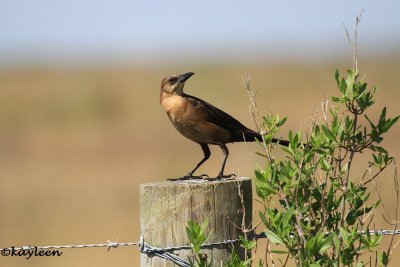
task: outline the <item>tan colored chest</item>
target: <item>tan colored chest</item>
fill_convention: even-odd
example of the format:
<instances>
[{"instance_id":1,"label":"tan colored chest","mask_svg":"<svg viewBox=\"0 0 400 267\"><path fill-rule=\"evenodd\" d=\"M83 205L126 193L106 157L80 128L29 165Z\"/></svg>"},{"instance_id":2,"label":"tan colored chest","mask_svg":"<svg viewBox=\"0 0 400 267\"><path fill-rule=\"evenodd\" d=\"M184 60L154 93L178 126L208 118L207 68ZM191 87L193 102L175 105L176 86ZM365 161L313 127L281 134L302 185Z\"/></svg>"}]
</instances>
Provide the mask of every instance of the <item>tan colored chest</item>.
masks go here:
<instances>
[{"instance_id":1,"label":"tan colored chest","mask_svg":"<svg viewBox=\"0 0 400 267\"><path fill-rule=\"evenodd\" d=\"M163 108L166 112L170 119L172 123L179 123L183 121L188 121L193 112L192 108L189 102L184 98L180 96L172 96L163 100L162 105Z\"/></svg>"}]
</instances>

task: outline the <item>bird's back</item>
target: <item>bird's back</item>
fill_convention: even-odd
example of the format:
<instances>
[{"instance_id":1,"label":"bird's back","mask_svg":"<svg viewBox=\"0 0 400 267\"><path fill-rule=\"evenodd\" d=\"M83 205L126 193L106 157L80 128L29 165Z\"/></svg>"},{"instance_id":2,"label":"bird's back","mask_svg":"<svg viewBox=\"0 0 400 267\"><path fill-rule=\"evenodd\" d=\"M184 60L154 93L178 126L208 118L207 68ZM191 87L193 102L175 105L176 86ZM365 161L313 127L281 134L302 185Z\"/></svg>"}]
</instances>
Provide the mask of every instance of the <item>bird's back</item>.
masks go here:
<instances>
[{"instance_id":1,"label":"bird's back","mask_svg":"<svg viewBox=\"0 0 400 267\"><path fill-rule=\"evenodd\" d=\"M207 114L206 118L209 122L214 124L230 133L230 139L228 143L233 142L250 141L255 141L255 138L261 140L261 135L245 126L233 117L227 113L207 102L199 98L190 95L184 94L184 97L188 98L194 104L199 106L203 113Z\"/></svg>"}]
</instances>

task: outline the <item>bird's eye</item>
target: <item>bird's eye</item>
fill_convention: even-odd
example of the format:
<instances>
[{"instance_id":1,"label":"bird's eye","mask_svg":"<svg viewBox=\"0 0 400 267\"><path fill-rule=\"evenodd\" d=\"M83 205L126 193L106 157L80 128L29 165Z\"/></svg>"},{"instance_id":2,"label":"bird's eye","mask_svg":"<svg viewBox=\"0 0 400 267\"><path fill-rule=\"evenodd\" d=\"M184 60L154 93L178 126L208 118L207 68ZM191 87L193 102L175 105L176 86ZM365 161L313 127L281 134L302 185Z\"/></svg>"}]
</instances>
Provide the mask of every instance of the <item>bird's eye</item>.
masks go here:
<instances>
[{"instance_id":1,"label":"bird's eye","mask_svg":"<svg viewBox=\"0 0 400 267\"><path fill-rule=\"evenodd\" d=\"M176 83L177 79L177 77L171 77L169 80L169 82L173 84Z\"/></svg>"}]
</instances>

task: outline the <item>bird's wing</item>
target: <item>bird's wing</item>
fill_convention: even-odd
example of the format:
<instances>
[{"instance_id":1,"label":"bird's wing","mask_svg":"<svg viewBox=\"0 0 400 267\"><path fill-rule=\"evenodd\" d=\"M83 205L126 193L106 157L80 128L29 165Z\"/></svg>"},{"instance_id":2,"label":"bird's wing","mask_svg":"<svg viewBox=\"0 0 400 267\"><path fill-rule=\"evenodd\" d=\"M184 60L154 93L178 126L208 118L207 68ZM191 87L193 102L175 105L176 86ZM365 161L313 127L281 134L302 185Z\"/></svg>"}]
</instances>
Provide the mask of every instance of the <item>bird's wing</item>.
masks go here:
<instances>
[{"instance_id":1,"label":"bird's wing","mask_svg":"<svg viewBox=\"0 0 400 267\"><path fill-rule=\"evenodd\" d=\"M184 94L184 97L186 97L191 100L194 104L199 106L199 108L203 109L203 111L207 112L207 116L209 121L231 132L234 131L243 131L247 130L247 127L246 127L237 120L230 115L214 106L211 104L199 98L190 95Z\"/></svg>"}]
</instances>

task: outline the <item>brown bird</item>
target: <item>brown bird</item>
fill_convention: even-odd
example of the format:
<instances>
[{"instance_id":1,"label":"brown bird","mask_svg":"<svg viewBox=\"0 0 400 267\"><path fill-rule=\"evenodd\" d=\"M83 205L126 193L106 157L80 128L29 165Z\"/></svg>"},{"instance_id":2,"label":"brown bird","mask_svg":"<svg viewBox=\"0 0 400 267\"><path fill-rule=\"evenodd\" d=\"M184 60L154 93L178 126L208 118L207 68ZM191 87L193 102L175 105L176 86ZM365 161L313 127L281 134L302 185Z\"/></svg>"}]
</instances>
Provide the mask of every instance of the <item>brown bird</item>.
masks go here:
<instances>
[{"instance_id":1,"label":"brown bird","mask_svg":"<svg viewBox=\"0 0 400 267\"><path fill-rule=\"evenodd\" d=\"M246 127L230 115L203 100L193 96L185 94L183 90L185 83L194 73L189 72L179 75L174 75L166 77L161 81L160 100L161 104L175 128L185 137L200 145L204 153L204 157L186 176L177 179L189 179L194 178L193 173L210 157L211 153L208 145L217 145L221 148L224 155L223 163L217 178L225 177L224 172L225 165L229 154L226 144L236 142L262 140L262 136L258 133ZM282 144L280 145L288 146L290 142L273 138L272 142Z\"/></svg>"}]
</instances>

